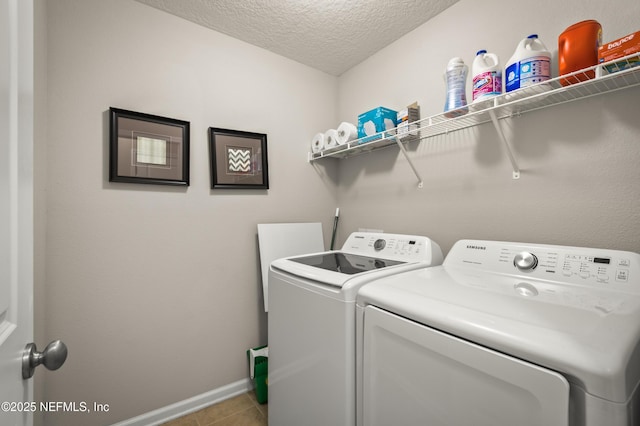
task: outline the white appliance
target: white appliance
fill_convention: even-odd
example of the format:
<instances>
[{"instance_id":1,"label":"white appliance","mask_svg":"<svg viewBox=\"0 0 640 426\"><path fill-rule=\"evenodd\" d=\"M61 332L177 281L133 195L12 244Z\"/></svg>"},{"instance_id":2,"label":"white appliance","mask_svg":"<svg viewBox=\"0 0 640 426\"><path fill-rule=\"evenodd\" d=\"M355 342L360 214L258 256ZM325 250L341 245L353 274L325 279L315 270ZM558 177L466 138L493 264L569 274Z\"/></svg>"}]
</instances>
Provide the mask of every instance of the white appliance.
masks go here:
<instances>
[{"instance_id":1,"label":"white appliance","mask_svg":"<svg viewBox=\"0 0 640 426\"><path fill-rule=\"evenodd\" d=\"M427 237L377 233L356 232L351 234L341 249L276 260L271 265L269 275L269 375L269 424L275 426L328 426L355 425L356 360L355 325L355 302L358 289L376 279L417 268L441 264L443 257L440 247Z\"/></svg>"},{"instance_id":2,"label":"white appliance","mask_svg":"<svg viewBox=\"0 0 640 426\"><path fill-rule=\"evenodd\" d=\"M408 272L379 280L363 288L358 296L358 423L363 425L504 426L632 426L640 423L640 255L630 252L559 246L464 240L456 243L441 266Z\"/></svg>"}]
</instances>

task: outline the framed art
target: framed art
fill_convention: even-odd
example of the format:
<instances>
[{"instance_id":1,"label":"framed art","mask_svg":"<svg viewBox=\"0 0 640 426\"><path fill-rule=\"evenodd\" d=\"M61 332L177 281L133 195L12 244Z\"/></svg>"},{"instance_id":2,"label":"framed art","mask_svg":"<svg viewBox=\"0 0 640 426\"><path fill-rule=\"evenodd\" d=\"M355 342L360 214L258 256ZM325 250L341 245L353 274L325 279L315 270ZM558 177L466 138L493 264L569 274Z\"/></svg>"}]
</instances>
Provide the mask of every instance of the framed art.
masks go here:
<instances>
[{"instance_id":1,"label":"framed art","mask_svg":"<svg viewBox=\"0 0 640 426\"><path fill-rule=\"evenodd\" d=\"M110 153L109 182L120 182L169 185L189 185L189 152L190 122L120 109L111 107L110 112Z\"/></svg>"},{"instance_id":2,"label":"framed art","mask_svg":"<svg viewBox=\"0 0 640 426\"><path fill-rule=\"evenodd\" d=\"M268 177L267 134L216 128L210 127L209 132L210 164L211 174L211 188L244 189L269 189Z\"/></svg>"}]
</instances>

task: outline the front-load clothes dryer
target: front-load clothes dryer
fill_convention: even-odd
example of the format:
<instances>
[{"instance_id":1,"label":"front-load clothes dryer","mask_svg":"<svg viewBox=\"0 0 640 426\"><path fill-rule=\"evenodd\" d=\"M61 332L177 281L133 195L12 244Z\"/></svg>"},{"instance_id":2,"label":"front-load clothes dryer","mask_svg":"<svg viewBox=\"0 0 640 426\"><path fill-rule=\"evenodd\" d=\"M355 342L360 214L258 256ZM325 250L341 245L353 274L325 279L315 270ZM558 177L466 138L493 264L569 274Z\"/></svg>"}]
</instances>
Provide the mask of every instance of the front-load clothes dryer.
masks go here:
<instances>
[{"instance_id":1,"label":"front-load clothes dryer","mask_svg":"<svg viewBox=\"0 0 640 426\"><path fill-rule=\"evenodd\" d=\"M443 257L440 247L427 237L391 234L355 232L351 234L340 250L281 259L272 262L269 273L269 316L268 320L269 360L269 424L276 426L328 426L355 425L356 399L356 374L355 307L356 293L362 286L377 279L413 269L442 264Z\"/></svg>"},{"instance_id":2,"label":"front-load clothes dryer","mask_svg":"<svg viewBox=\"0 0 640 426\"><path fill-rule=\"evenodd\" d=\"M407 425L464 426L636 426L640 424L640 255L623 251L502 242L465 240L456 243L441 266L412 271L384 278L362 288L357 298L358 386L358 423L367 426Z\"/></svg>"}]
</instances>

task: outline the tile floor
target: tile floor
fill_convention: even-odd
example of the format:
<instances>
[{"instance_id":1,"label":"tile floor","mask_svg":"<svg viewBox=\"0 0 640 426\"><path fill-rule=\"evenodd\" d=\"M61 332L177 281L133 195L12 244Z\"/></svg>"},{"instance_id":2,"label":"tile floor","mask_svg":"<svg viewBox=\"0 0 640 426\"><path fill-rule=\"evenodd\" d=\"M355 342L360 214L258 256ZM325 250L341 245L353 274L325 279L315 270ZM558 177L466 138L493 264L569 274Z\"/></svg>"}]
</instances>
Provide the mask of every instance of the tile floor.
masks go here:
<instances>
[{"instance_id":1,"label":"tile floor","mask_svg":"<svg viewBox=\"0 0 640 426\"><path fill-rule=\"evenodd\" d=\"M268 404L258 404L254 391L249 392L205 408L201 410L163 424L162 426L267 426L268 410Z\"/></svg>"}]
</instances>

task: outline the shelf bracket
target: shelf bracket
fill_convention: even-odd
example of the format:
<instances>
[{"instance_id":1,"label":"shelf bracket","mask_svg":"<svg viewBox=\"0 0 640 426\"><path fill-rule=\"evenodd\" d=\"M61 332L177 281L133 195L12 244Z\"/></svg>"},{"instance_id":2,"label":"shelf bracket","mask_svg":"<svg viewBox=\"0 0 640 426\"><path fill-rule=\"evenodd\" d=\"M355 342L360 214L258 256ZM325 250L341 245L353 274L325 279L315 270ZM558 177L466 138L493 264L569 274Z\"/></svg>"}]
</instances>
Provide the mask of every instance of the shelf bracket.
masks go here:
<instances>
[{"instance_id":1,"label":"shelf bracket","mask_svg":"<svg viewBox=\"0 0 640 426\"><path fill-rule=\"evenodd\" d=\"M399 137L396 136L394 139L401 151L405 157L411 168L418 180L418 189L422 189L423 187L423 181L420 175L415 167L406 150Z\"/></svg>"},{"instance_id":2,"label":"shelf bracket","mask_svg":"<svg viewBox=\"0 0 640 426\"><path fill-rule=\"evenodd\" d=\"M511 163L513 171L512 178L515 179L520 179L520 170L512 152L510 145L505 136L500 125L493 109L488 111L488 112L495 128L506 149L508 157Z\"/></svg>"}]
</instances>

